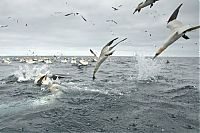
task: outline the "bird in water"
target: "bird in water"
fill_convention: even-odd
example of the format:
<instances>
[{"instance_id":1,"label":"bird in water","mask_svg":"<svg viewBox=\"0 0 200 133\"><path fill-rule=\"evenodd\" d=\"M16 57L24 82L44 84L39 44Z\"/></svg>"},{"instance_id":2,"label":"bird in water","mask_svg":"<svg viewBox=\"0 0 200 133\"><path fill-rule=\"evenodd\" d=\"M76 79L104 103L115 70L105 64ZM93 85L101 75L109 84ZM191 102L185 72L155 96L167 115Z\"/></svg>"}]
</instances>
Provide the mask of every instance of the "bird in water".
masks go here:
<instances>
[{"instance_id":1,"label":"bird in water","mask_svg":"<svg viewBox=\"0 0 200 133\"><path fill-rule=\"evenodd\" d=\"M47 88L50 92L54 92L53 93L58 91L61 86L59 85L60 83L59 79L61 78L65 78L65 76L63 75L52 75L48 76L48 72L45 74L39 74L35 79L34 84L38 85L39 86L43 86L41 85L46 86L47 86Z\"/></svg>"},{"instance_id":2,"label":"bird in water","mask_svg":"<svg viewBox=\"0 0 200 133\"><path fill-rule=\"evenodd\" d=\"M157 0L147 0L145 1L140 3L137 7L133 13L133 14L138 11L139 13L141 10L141 9L150 5L150 9L156 1L159 1Z\"/></svg>"},{"instance_id":3,"label":"bird in water","mask_svg":"<svg viewBox=\"0 0 200 133\"><path fill-rule=\"evenodd\" d=\"M112 49L115 47L120 43L126 40L127 38L124 39L115 44L116 45L111 46L111 45L114 41L118 39L119 38L116 38L112 40L108 43L102 48L100 56L99 56L94 69L93 74L93 81L95 79L95 75L99 68L102 63L110 56L116 51Z\"/></svg>"},{"instance_id":4,"label":"bird in water","mask_svg":"<svg viewBox=\"0 0 200 133\"><path fill-rule=\"evenodd\" d=\"M176 19L178 15L180 9L183 4L180 4L176 10L175 10L171 16L168 21L167 28L169 28L171 30L171 34L170 35L164 43L162 47L158 48L160 49L158 50L153 58L154 59L163 52L166 48L172 44L180 38L182 37L187 40L188 39L190 38L186 35L186 33L200 28L200 25L197 26L183 25L182 22L181 22Z\"/></svg>"}]
</instances>

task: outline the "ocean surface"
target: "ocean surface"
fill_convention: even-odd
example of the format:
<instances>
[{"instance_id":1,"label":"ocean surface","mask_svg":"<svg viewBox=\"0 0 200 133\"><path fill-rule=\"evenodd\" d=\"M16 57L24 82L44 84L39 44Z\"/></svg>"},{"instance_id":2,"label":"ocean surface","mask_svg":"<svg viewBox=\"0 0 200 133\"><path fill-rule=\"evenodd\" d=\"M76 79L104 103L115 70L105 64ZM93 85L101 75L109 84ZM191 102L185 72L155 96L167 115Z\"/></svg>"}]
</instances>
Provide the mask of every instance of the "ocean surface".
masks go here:
<instances>
[{"instance_id":1,"label":"ocean surface","mask_svg":"<svg viewBox=\"0 0 200 133\"><path fill-rule=\"evenodd\" d=\"M93 82L92 77L92 73L94 68L95 62L90 62L90 65L82 67L73 66L70 62L61 64L59 60L54 59L53 64L46 64L42 63L34 64L19 63L19 61L14 61L10 64L0 63L0 133L6 132L10 133L23 132L29 133L36 132L40 133L63 132L113 132L126 133L130 132L139 133L199 133L199 109L200 105L199 92L199 58L158 58L153 61L149 58L141 56L135 57L112 57L102 64ZM48 71L54 74L64 74L65 78L60 79L60 89L57 93L52 93L34 84L34 79L37 74L46 72ZM19 82L18 80L24 73L26 73L28 80ZM85 59L90 59L90 57L82 57ZM165 63L168 59L170 63Z\"/></svg>"}]
</instances>

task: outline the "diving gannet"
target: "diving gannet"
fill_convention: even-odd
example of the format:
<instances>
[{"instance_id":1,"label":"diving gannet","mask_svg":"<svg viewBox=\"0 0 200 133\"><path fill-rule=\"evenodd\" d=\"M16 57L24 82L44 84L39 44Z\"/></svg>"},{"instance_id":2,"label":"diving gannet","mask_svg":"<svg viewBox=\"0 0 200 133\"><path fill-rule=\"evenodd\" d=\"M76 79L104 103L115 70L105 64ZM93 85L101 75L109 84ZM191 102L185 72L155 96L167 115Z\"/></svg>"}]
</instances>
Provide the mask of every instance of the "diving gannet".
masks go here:
<instances>
[{"instance_id":1,"label":"diving gannet","mask_svg":"<svg viewBox=\"0 0 200 133\"><path fill-rule=\"evenodd\" d=\"M119 38L116 38L112 40L108 43L102 48L101 53L95 66L93 73L93 81L95 79L95 75L98 70L100 66L107 58L113 54L115 50L111 51L114 47L115 47L120 43L126 40L127 38L124 39L120 41L111 47L111 45L114 41L118 39Z\"/></svg>"},{"instance_id":2,"label":"diving gannet","mask_svg":"<svg viewBox=\"0 0 200 133\"><path fill-rule=\"evenodd\" d=\"M145 2L141 2L137 7L133 13L133 14L138 11L139 13L141 10L141 9L150 5L150 9L156 1L159 1L157 0L146 0Z\"/></svg>"},{"instance_id":3,"label":"diving gannet","mask_svg":"<svg viewBox=\"0 0 200 133\"><path fill-rule=\"evenodd\" d=\"M185 35L186 33L197 29L200 28L200 25L196 26L183 25L181 21L176 20L177 16L178 16L179 10L183 4L180 4L178 8L175 10L171 16L168 21L167 28L169 28L171 31L171 33L167 40L165 41L162 47L158 50L153 58L154 59L159 55L169 46L181 37L183 37L185 39L189 39L189 37Z\"/></svg>"}]
</instances>

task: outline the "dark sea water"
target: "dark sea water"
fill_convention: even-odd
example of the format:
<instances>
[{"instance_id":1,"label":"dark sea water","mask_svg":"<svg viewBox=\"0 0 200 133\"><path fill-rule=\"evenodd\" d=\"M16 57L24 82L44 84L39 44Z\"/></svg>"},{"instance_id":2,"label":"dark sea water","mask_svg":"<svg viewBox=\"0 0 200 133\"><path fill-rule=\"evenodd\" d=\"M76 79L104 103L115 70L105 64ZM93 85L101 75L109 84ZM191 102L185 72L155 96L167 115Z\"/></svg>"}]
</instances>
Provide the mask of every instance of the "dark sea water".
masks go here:
<instances>
[{"instance_id":1,"label":"dark sea water","mask_svg":"<svg viewBox=\"0 0 200 133\"><path fill-rule=\"evenodd\" d=\"M127 132L142 133L199 133L199 107L200 103L199 94L199 58L157 58L154 62L150 59L140 56L136 57L112 57L103 64L96 75L97 79L93 81L92 74L95 64L92 62L90 66L82 67L78 67L68 63L64 64L56 60L51 64L47 65L42 63L29 65L25 63L21 63L14 61L10 64L4 64L0 63L0 133L6 132L11 133L20 132L25 132L29 133L34 132L42 133L49 132L113 132L125 133ZM45 73L47 70L54 74L63 74L67 77L60 80L61 88L59 92L53 93L41 90L41 87L34 85L34 76L41 72ZM17 82L18 78L22 75L22 71L27 73L30 79L25 82ZM170 63L165 63L168 59Z\"/></svg>"}]
</instances>

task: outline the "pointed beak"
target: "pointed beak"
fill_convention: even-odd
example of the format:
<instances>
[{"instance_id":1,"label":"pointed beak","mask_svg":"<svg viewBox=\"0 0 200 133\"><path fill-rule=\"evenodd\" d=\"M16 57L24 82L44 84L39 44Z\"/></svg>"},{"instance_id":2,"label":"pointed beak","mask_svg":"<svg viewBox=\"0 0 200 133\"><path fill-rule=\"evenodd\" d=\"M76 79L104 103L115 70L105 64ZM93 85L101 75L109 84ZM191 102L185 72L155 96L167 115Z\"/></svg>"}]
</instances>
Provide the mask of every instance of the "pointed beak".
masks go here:
<instances>
[{"instance_id":1,"label":"pointed beak","mask_svg":"<svg viewBox=\"0 0 200 133\"><path fill-rule=\"evenodd\" d=\"M136 10L132 13L135 14L136 11L137 13L137 9L134 9Z\"/></svg>"},{"instance_id":2,"label":"pointed beak","mask_svg":"<svg viewBox=\"0 0 200 133\"><path fill-rule=\"evenodd\" d=\"M152 60L153 60L160 54L156 53Z\"/></svg>"}]
</instances>

